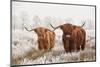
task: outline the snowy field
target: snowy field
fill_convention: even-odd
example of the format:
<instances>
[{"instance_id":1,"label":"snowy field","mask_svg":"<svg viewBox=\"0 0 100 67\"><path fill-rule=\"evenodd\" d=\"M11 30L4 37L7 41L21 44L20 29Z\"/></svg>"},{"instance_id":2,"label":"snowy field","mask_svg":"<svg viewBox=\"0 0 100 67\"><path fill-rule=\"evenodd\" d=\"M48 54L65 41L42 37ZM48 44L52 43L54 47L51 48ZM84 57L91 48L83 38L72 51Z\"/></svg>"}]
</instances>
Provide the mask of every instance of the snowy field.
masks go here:
<instances>
[{"instance_id":1,"label":"snowy field","mask_svg":"<svg viewBox=\"0 0 100 67\"><path fill-rule=\"evenodd\" d=\"M21 31L23 30L13 30L12 33L12 64L41 64L54 63L69 62L87 61L94 61L95 59L95 31L93 30L86 30L87 37L86 40L87 38L86 43L86 47L84 51L76 52L68 53L67 54L64 50L62 42L62 31L59 29L55 31L56 35L55 44L54 48L50 51L46 52L43 51L39 51L37 47L38 43L37 45L37 34L34 32L29 32L25 30Z\"/></svg>"},{"instance_id":2,"label":"snowy field","mask_svg":"<svg viewBox=\"0 0 100 67\"><path fill-rule=\"evenodd\" d=\"M29 64L43 64L54 63L71 62L88 61L92 61L96 60L95 57L95 48L96 50L95 43L95 9L94 7L82 6L63 5L49 4L34 3L22 2L17 2L13 1L12 4L12 64L22 64L20 65ZM58 28L55 32L56 36L55 40L55 44L54 48L50 51L46 52L42 51L39 51L37 47L38 47L37 40L37 34L33 31L34 32L29 32L24 29L24 25L25 26L29 29L38 27L42 26L51 29L49 30L53 30L50 25L50 23L55 27L66 23L70 23L79 26L81 26L85 21L85 25L83 27L86 31L86 43L85 50L83 51L68 53L65 52L63 47L62 40L62 31L59 29Z\"/></svg>"}]
</instances>

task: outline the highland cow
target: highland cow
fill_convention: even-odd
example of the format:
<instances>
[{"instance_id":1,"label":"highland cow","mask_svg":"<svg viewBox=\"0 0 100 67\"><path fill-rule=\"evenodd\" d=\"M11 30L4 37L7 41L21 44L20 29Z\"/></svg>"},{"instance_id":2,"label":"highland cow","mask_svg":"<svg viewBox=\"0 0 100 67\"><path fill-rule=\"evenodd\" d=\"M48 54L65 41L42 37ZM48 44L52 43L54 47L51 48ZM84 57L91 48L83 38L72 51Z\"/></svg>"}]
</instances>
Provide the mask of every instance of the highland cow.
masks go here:
<instances>
[{"instance_id":1,"label":"highland cow","mask_svg":"<svg viewBox=\"0 0 100 67\"><path fill-rule=\"evenodd\" d=\"M85 30L81 27L83 27L85 23L81 26L72 25L72 24L67 23L56 27L54 27L50 24L54 29L55 30L59 28L63 31L62 40L64 48L66 52L70 52L79 51L80 49L84 50L85 46L86 34Z\"/></svg>"},{"instance_id":2,"label":"highland cow","mask_svg":"<svg viewBox=\"0 0 100 67\"><path fill-rule=\"evenodd\" d=\"M25 27L26 30L29 31L35 31L38 36L38 42L37 40L38 44L38 49L41 50L50 50L54 47L55 43L55 33L52 31L48 29L43 27L39 27L34 29L29 30Z\"/></svg>"}]
</instances>

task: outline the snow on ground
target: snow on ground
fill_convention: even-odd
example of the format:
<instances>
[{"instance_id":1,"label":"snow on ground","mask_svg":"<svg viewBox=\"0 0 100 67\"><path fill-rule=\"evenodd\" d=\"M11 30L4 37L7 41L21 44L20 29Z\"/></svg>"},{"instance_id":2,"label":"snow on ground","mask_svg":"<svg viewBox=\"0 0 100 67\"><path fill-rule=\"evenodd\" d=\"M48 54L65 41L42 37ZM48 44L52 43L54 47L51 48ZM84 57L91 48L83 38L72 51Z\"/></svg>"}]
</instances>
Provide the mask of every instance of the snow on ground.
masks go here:
<instances>
[{"instance_id":1,"label":"snow on ground","mask_svg":"<svg viewBox=\"0 0 100 67\"><path fill-rule=\"evenodd\" d=\"M86 30L87 38L86 38L87 40L91 38L91 37L94 38L94 39L91 40L86 43L86 49L83 51L78 52L66 53L64 50L62 43L62 31L59 29L55 31L56 35L56 39L55 39L56 41L55 46L52 50L45 53L42 52L44 51L39 51L37 48L37 34L34 32L28 32L24 30L25 31L19 30L13 30L12 35L12 63L15 64L41 64L54 63L69 62L87 61L91 61L95 60L95 39L95 35L94 30Z\"/></svg>"}]
</instances>

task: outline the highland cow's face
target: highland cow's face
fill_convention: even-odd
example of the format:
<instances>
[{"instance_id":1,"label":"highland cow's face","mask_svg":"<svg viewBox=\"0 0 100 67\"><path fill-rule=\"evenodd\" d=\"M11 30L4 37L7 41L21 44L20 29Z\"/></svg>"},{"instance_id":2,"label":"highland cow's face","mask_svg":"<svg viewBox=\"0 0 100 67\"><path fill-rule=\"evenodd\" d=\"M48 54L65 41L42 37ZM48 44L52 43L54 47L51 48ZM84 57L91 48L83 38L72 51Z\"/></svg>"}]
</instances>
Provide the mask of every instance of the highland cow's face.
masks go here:
<instances>
[{"instance_id":1,"label":"highland cow's face","mask_svg":"<svg viewBox=\"0 0 100 67\"><path fill-rule=\"evenodd\" d=\"M72 24L63 24L65 25L61 25L60 28L63 32L63 33L67 35L67 34L71 34L71 33L73 29L73 28Z\"/></svg>"},{"instance_id":2,"label":"highland cow's face","mask_svg":"<svg viewBox=\"0 0 100 67\"><path fill-rule=\"evenodd\" d=\"M47 50L53 48L55 43L55 33L54 32L49 30L49 29L41 27L37 27L39 28L35 28L34 30L38 36L38 47L41 51L41 49L46 49Z\"/></svg>"},{"instance_id":3,"label":"highland cow's face","mask_svg":"<svg viewBox=\"0 0 100 67\"><path fill-rule=\"evenodd\" d=\"M34 30L38 36L43 36L41 35L45 34L46 31L47 30L41 27L38 28L34 29Z\"/></svg>"}]
</instances>

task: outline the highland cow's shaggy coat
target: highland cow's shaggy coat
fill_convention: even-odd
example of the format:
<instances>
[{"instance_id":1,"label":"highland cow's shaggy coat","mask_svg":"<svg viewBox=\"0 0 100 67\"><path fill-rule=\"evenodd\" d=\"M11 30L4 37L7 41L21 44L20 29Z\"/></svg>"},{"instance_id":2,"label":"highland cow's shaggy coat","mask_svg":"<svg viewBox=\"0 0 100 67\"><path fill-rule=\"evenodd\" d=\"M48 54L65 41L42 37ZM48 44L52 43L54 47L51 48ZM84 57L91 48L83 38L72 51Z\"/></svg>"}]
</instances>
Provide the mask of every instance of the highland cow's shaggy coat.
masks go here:
<instances>
[{"instance_id":1,"label":"highland cow's shaggy coat","mask_svg":"<svg viewBox=\"0 0 100 67\"><path fill-rule=\"evenodd\" d=\"M85 30L82 28L83 24L82 26L78 26L67 23L68 24L64 24L59 26L55 28L51 25L54 29L54 30L58 28L59 28L63 31L62 40L65 51L68 52L79 51L80 49L84 50L85 46L86 34Z\"/></svg>"},{"instance_id":2,"label":"highland cow's shaggy coat","mask_svg":"<svg viewBox=\"0 0 100 67\"><path fill-rule=\"evenodd\" d=\"M86 35L85 31L81 26L77 26L70 24L63 24L65 25L61 25L60 29L61 28L63 32L63 38L62 39L65 51L68 52L79 51L80 49L80 47L83 51L85 47L85 43L86 37L85 39ZM69 35L71 37L65 37ZM69 41L69 42L68 43L68 41Z\"/></svg>"},{"instance_id":3,"label":"highland cow's shaggy coat","mask_svg":"<svg viewBox=\"0 0 100 67\"><path fill-rule=\"evenodd\" d=\"M43 27L39 27L31 30L29 30L25 27L26 30L29 31L35 31L38 36L38 49L41 50L50 50L54 47L55 43L55 33L52 31L48 29Z\"/></svg>"}]
</instances>

